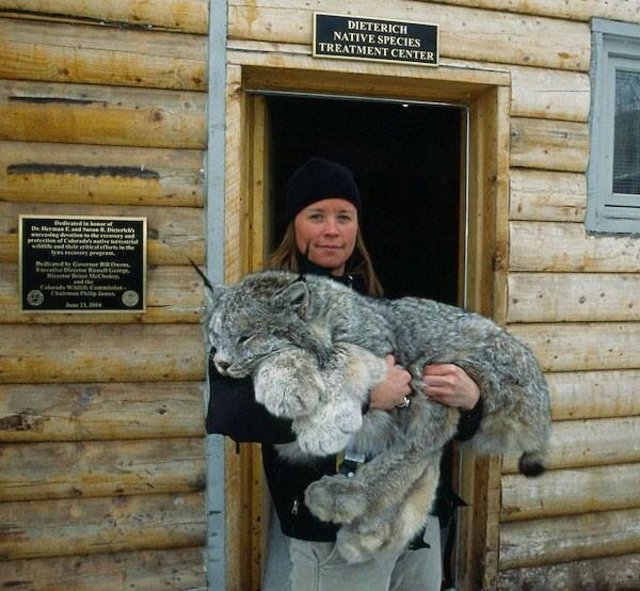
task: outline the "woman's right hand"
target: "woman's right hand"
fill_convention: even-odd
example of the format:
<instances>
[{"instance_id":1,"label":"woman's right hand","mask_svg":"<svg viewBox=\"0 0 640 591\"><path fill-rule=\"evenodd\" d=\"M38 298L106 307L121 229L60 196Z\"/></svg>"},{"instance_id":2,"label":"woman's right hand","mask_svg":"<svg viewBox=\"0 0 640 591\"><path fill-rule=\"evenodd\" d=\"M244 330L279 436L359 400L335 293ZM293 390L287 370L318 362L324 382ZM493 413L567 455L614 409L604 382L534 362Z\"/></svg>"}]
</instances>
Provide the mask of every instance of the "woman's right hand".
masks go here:
<instances>
[{"instance_id":1,"label":"woman's right hand","mask_svg":"<svg viewBox=\"0 0 640 591\"><path fill-rule=\"evenodd\" d=\"M406 397L412 392L410 384L411 380L411 374L406 370L396 364L395 358L391 353L384 358L387 366L387 374L385 379L371 390L369 407L381 410L390 410L399 406L403 406Z\"/></svg>"}]
</instances>

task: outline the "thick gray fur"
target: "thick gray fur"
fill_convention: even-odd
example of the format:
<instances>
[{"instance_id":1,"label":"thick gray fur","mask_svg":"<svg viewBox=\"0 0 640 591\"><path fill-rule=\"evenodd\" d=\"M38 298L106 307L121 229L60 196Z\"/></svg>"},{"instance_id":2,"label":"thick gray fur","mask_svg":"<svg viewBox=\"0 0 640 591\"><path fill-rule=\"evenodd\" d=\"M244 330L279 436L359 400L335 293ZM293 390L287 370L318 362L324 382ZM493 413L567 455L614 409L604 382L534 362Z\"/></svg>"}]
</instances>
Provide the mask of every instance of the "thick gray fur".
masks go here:
<instances>
[{"instance_id":1,"label":"thick gray fur","mask_svg":"<svg viewBox=\"0 0 640 591\"><path fill-rule=\"evenodd\" d=\"M302 461L309 455L329 455L347 447L374 457L352 476L327 476L307 487L305 501L317 518L341 524L337 544L342 555L350 562L364 561L373 553L402 549L423 525L434 498L442 449L456 432L459 410L431 402L422 394L421 370L428 363L453 363L463 368L479 385L483 402L483 417L472 444L478 453L521 452L519 470L528 475L541 474L551 424L548 386L531 351L489 319L454 307L421 298L405 298L393 301L366 297L328 278L312 276L302 279L284 271L266 271L247 276L234 287L214 287L207 329L212 346L216 349L214 361L220 372L232 377L253 376L256 399L275 415L292 419L297 442L281 446L280 453L292 461ZM370 389L386 375L385 354L394 353L398 363L412 371L415 394L409 407L388 412L371 410L363 416L361 409Z\"/></svg>"}]
</instances>

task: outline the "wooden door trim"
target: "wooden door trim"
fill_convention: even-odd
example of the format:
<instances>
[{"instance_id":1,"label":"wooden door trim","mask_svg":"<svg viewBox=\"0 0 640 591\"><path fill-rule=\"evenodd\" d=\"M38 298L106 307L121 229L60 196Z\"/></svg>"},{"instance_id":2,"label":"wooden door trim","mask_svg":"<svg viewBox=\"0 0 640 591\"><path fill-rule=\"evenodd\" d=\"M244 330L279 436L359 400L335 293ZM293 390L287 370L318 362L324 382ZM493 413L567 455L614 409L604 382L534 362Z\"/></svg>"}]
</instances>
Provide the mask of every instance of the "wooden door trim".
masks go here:
<instances>
[{"instance_id":1,"label":"wooden door trim","mask_svg":"<svg viewBox=\"0 0 640 591\"><path fill-rule=\"evenodd\" d=\"M304 62L313 66L307 69L288 67L285 57L279 67L237 63L229 65L228 84L226 178L227 188L225 222L228 237L225 241L227 280L234 281L263 260L254 253L263 244L265 195L264 182L265 160L256 153L256 127L265 123L256 107L261 92L273 91L321 95L448 102L468 107L470 111L469 190L470 217L468 251L468 306L504 324L506 316L506 287L508 244L509 112L510 97L509 76L501 72L476 70L462 74L454 68L433 69L432 79L420 69L419 77L393 75L393 66L380 66L380 73L357 73L318 69L319 62ZM497 458L476 459L467 453L461 467L461 477L467 484L470 507L461 513L459 535L461 551L457 557L458 585L461 590L484 588L497 576L501 460ZM234 495L242 500L228 506L228 589L258 590L263 567L264 513L257 509L263 490L261 471L255 446L241 446L241 452L227 453L227 499ZM235 133L239 134L237 141L230 137ZM252 61L245 53L242 60Z\"/></svg>"}]
</instances>

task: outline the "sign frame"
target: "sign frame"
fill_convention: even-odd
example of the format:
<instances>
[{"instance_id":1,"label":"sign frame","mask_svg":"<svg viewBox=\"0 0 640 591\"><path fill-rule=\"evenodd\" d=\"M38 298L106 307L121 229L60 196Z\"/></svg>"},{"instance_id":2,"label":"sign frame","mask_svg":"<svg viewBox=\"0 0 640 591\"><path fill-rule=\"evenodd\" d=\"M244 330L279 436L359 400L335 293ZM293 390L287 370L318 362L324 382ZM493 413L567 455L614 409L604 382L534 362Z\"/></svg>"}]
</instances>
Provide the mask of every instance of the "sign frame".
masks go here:
<instances>
[{"instance_id":1,"label":"sign frame","mask_svg":"<svg viewBox=\"0 0 640 591\"><path fill-rule=\"evenodd\" d=\"M147 217L139 216L108 216L88 215L20 214L18 221L18 247L19 251L18 270L19 287L18 294L20 311L24 313L51 314L140 314L146 313L147 305ZM127 307L123 299L123 307L111 307L107 308L87 305L83 305L79 301L78 306L72 305L68 307L56 308L25 307L24 279L25 275L24 244L25 236L24 220L55 220L77 222L135 222L141 224L139 239L141 252L141 267L136 274L137 280L135 285L140 287L139 300ZM137 292L125 289L121 297L133 301ZM81 255L61 255L60 262L67 260L76 261ZM115 255L109 258L110 263L116 257ZM132 294L126 295L126 291L132 291ZM85 289L90 290L91 286Z\"/></svg>"},{"instance_id":2,"label":"sign frame","mask_svg":"<svg viewBox=\"0 0 640 591\"><path fill-rule=\"evenodd\" d=\"M313 12L313 19L312 57L316 58L321 57L332 59L342 59L368 61L392 64L401 64L428 67L439 67L440 30L439 25L434 23L411 21L389 18L381 18L365 16L318 12ZM434 54L433 61L405 60L404 59L362 55L343 55L327 52L318 51L318 21L323 17L363 21L383 25L388 23L402 27L411 28L431 28L435 37L435 47L423 50ZM362 47L376 48L385 46L363 44ZM372 53L381 53L377 50Z\"/></svg>"}]
</instances>

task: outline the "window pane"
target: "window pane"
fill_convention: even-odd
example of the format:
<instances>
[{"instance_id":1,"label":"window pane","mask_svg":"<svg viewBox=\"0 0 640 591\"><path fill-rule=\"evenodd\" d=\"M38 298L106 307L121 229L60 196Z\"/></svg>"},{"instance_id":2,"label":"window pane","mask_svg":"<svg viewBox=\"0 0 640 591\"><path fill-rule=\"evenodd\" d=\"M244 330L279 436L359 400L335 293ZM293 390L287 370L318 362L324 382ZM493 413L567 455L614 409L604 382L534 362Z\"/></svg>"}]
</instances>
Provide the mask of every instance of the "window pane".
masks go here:
<instances>
[{"instance_id":1,"label":"window pane","mask_svg":"<svg viewBox=\"0 0 640 591\"><path fill-rule=\"evenodd\" d=\"M640 195L640 72L634 71L616 70L614 150L613 177L613 193Z\"/></svg>"}]
</instances>

